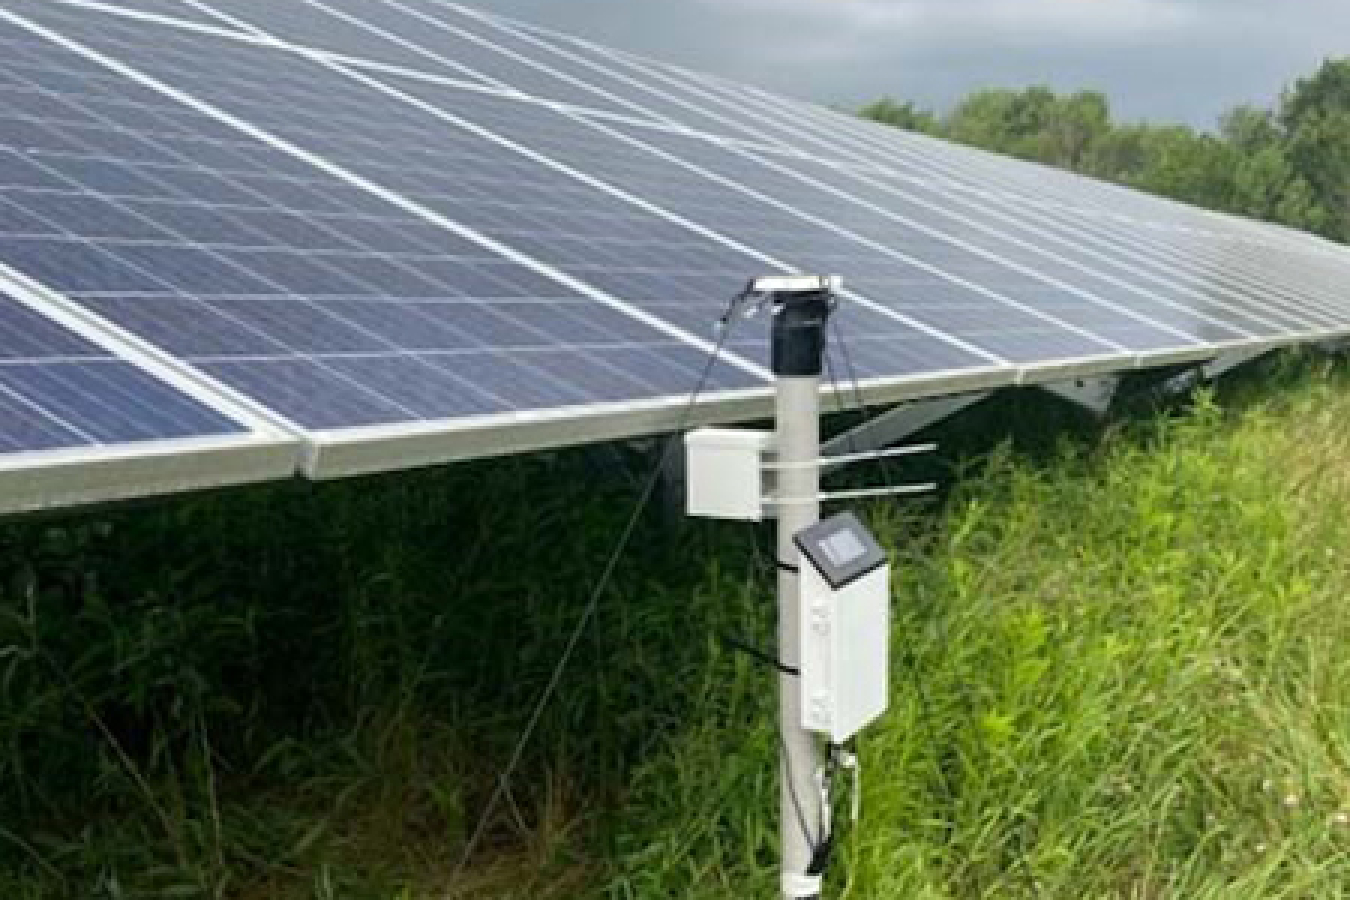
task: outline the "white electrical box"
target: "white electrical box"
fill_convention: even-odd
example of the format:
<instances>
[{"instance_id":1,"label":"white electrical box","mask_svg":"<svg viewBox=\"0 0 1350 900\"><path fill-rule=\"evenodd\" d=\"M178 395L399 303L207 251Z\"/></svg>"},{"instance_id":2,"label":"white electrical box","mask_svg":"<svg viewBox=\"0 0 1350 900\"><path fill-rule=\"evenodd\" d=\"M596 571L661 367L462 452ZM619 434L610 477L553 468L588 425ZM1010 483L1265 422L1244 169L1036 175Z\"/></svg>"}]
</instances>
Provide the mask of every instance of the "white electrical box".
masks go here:
<instances>
[{"instance_id":1,"label":"white electrical box","mask_svg":"<svg viewBox=\"0 0 1350 900\"><path fill-rule=\"evenodd\" d=\"M886 556L868 530L853 514L845 512L822 521L795 536L800 555L800 605L801 619L799 657L803 728L828 735L833 744L844 743L888 708L890 619L889 565Z\"/></svg>"},{"instance_id":2,"label":"white electrical box","mask_svg":"<svg viewBox=\"0 0 1350 900\"><path fill-rule=\"evenodd\" d=\"M760 521L773 515L764 502L774 488L772 473L765 470L765 464L773 455L775 438L773 432L723 428L700 428L685 434L686 459L687 511L690 516L752 521Z\"/></svg>"}]
</instances>

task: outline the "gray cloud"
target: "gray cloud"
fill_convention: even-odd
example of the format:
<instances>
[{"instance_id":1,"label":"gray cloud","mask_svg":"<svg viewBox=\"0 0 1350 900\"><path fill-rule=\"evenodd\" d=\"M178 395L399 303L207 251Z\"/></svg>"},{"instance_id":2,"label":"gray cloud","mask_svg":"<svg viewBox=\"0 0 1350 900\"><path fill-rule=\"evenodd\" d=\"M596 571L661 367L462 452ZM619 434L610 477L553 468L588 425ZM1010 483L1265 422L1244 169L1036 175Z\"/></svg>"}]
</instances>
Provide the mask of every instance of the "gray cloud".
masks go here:
<instances>
[{"instance_id":1,"label":"gray cloud","mask_svg":"<svg viewBox=\"0 0 1350 900\"><path fill-rule=\"evenodd\" d=\"M854 104L887 95L943 109L977 87L1048 84L1060 90L1098 89L1112 97L1119 118L1186 122L1209 127L1225 109L1241 102L1271 103L1283 87L1329 56L1350 55L1350 3L1345 0L1300 0L1296 3L1273 3L1268 0L681 0L473 0L480 7L640 53L818 101Z\"/></svg>"}]
</instances>

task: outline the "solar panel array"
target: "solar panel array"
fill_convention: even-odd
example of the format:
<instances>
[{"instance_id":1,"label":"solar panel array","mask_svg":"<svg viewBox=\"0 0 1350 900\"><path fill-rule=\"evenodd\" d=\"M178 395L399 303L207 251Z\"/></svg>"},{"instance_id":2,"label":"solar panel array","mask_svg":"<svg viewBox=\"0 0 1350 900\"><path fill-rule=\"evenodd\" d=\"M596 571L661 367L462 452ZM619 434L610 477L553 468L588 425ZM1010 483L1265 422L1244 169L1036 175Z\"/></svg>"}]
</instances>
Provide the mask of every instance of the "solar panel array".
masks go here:
<instances>
[{"instance_id":1,"label":"solar panel array","mask_svg":"<svg viewBox=\"0 0 1350 900\"><path fill-rule=\"evenodd\" d=\"M23 473L31 489L4 509L304 473L324 477L659 431L674 426L717 341L713 328L731 293L753 275L798 271L844 275L848 288L832 367L859 376L872 399L897 399L1210 358L1226 349L1261 349L1350 333L1347 250L1313 237L1195 209L1114 186L954 146L436 0L0 0L0 286L0 467ZM763 414L770 393L765 326L761 322L735 326L705 389L696 417L709 422ZM57 492L34 471L71 472L72 459L100 475Z\"/></svg>"}]
</instances>

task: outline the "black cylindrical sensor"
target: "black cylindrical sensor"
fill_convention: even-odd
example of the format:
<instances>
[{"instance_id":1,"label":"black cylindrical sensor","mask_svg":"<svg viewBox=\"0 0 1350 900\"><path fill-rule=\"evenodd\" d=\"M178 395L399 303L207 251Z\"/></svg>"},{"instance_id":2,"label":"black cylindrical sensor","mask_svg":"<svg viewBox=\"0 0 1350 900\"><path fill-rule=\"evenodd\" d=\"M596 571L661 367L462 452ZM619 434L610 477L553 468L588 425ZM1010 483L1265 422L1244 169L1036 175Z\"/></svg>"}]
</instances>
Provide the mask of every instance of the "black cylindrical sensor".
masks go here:
<instances>
[{"instance_id":1,"label":"black cylindrical sensor","mask_svg":"<svg viewBox=\"0 0 1350 900\"><path fill-rule=\"evenodd\" d=\"M827 328L828 318L833 308L833 295L827 291L784 295L773 318L772 337L772 370L777 377L813 377L821 375L827 342Z\"/></svg>"}]
</instances>

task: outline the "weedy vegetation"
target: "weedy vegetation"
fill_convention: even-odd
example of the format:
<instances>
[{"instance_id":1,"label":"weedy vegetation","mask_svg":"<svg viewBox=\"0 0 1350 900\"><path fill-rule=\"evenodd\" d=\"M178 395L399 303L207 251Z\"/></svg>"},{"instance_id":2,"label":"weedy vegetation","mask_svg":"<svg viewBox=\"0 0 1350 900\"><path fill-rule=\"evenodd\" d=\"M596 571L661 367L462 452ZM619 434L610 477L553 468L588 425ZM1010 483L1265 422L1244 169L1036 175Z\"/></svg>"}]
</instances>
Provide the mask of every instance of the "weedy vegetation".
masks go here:
<instances>
[{"instance_id":1,"label":"weedy vegetation","mask_svg":"<svg viewBox=\"0 0 1350 900\"><path fill-rule=\"evenodd\" d=\"M656 510L642 526L470 867L452 880L460 850L618 535L646 460L624 452L572 451L350 483L276 486L7 524L0 533L0 890L4 898L352 898L360 900L451 898L736 898L773 896L776 883L774 674L720 642L725 634L770 645L774 600L761 564L768 533L725 523L671 524ZM1350 370L1326 359L1294 356L1176 409L1124 416L1104 428L1088 427L1048 401L1013 395L942 432L944 493L925 504L869 504L871 523L895 554L893 711L864 737L862 822L844 830L830 896L857 898L1328 898L1344 896L1350 873Z\"/></svg>"}]
</instances>

